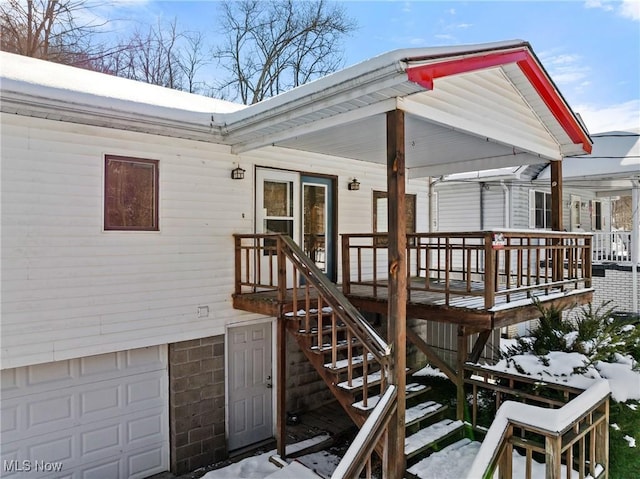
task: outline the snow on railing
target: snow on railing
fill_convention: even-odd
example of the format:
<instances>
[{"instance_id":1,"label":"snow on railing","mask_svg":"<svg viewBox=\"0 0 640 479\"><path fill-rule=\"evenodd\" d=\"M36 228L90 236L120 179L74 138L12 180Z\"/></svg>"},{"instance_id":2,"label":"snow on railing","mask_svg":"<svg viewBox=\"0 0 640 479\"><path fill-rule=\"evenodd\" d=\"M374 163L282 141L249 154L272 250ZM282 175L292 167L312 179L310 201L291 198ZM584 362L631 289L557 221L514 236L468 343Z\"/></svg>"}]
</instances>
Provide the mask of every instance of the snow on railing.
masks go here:
<instances>
[{"instance_id":1,"label":"snow on railing","mask_svg":"<svg viewBox=\"0 0 640 479\"><path fill-rule=\"evenodd\" d=\"M498 411L474 461L469 473L469 478L492 478L497 467L509 469L501 472L500 477L511 478L511 459L514 443L527 449L527 461L530 468L531 454L537 448L533 445L527 445L527 441L517 441L513 428L518 429L522 432L528 431L545 436L545 444L541 445L547 459L547 478L560 478L561 458L565 454L568 464L572 462L572 450L574 445L580 441L579 468L584 478L585 467L589 467L591 475L595 477L600 469L608 469L608 400L610 389L608 381L604 380L595 383L581 394L559 409L551 409L510 401L504 402ZM604 413L596 417L595 411L604 405ZM584 446L588 436L589 448Z\"/></svg>"}]
</instances>

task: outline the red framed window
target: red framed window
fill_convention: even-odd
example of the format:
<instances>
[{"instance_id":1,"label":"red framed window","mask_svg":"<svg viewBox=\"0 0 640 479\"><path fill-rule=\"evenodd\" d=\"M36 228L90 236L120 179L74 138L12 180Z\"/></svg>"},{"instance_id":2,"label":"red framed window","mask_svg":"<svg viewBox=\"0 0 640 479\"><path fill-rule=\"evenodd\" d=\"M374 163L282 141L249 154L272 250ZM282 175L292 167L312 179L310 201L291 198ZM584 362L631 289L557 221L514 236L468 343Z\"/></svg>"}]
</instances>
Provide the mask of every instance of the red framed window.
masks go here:
<instances>
[{"instance_id":1,"label":"red framed window","mask_svg":"<svg viewBox=\"0 0 640 479\"><path fill-rule=\"evenodd\" d=\"M153 160L107 155L105 161L104 216L104 230L158 231L158 164L158 160Z\"/></svg>"}]
</instances>

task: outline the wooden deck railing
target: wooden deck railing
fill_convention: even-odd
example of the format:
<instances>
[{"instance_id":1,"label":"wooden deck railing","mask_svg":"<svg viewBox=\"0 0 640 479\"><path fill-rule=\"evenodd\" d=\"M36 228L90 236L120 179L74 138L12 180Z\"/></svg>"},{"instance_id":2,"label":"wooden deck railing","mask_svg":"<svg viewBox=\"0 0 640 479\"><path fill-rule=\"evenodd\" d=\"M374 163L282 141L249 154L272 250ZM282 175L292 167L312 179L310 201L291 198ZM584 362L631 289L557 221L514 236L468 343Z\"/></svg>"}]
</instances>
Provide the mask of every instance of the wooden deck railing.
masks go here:
<instances>
[{"instance_id":1,"label":"wooden deck railing","mask_svg":"<svg viewBox=\"0 0 640 479\"><path fill-rule=\"evenodd\" d=\"M525 473L516 477L533 477L533 460L545 463L546 479L574 478L583 479L587 477L598 478L607 478L609 469L609 383L603 380L596 383L566 404L558 409L552 409L509 401L503 403L495 416L471 468L474 477L489 479L495 477L496 470L500 479L510 479L514 478L513 463L514 450L525 454Z\"/></svg>"},{"instance_id":2,"label":"wooden deck railing","mask_svg":"<svg viewBox=\"0 0 640 479\"><path fill-rule=\"evenodd\" d=\"M484 391L490 391L495 400L496 411L504 401L511 400L551 408L557 408L561 407L582 393L583 389L557 384L526 376L496 371L490 368L472 364L465 364L465 384L472 386L471 413L471 426L475 429L481 430L489 425L478 424L478 407L481 402L479 394Z\"/></svg>"},{"instance_id":3,"label":"wooden deck railing","mask_svg":"<svg viewBox=\"0 0 640 479\"><path fill-rule=\"evenodd\" d=\"M493 308L501 299L505 302L556 292L591 288L591 235L582 233L496 230L492 231L447 233L446 232L407 234L408 296L423 293L444 293L446 306L450 304L452 298L464 296L481 298L485 309ZM342 290L348 296L356 286L371 287L374 298L387 287L387 234L343 234L342 239Z\"/></svg>"}]
</instances>

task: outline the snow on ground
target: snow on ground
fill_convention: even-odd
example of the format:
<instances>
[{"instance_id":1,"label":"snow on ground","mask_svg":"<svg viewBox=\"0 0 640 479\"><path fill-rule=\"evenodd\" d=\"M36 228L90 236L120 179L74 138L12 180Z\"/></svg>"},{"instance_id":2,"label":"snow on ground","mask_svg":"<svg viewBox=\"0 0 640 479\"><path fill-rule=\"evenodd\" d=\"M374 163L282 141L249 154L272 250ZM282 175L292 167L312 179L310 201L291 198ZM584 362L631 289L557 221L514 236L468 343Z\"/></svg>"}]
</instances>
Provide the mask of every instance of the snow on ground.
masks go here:
<instances>
[{"instance_id":1,"label":"snow on ground","mask_svg":"<svg viewBox=\"0 0 640 479\"><path fill-rule=\"evenodd\" d=\"M249 457L225 467L211 471L204 475L202 479L263 479L274 473L278 472L280 468L269 461L269 458L277 454L277 450L272 450L265 453ZM315 469L322 474L322 471L332 471L337 463L340 459L335 456L323 452L310 454L297 459L306 465ZM287 445L286 452L290 454L322 442L327 439L327 435L319 435L314 438L290 445Z\"/></svg>"},{"instance_id":2,"label":"snow on ground","mask_svg":"<svg viewBox=\"0 0 640 479\"><path fill-rule=\"evenodd\" d=\"M494 365L484 365L488 369L505 372L512 374L522 374L523 370L527 376L538 378L543 381L558 383L585 389L598 380L606 378L609 382L613 399L619 402L625 402L629 400L640 400L640 371L633 370L633 360L629 357L617 355L615 363L597 362L582 373L575 373L588 362L586 356L576 352L570 353L553 351L540 358L534 354L517 355L500 361Z\"/></svg>"},{"instance_id":3,"label":"snow on ground","mask_svg":"<svg viewBox=\"0 0 640 479\"><path fill-rule=\"evenodd\" d=\"M628 435L626 435L622 438L627 441L629 445L629 447L636 447L636 439Z\"/></svg>"}]
</instances>

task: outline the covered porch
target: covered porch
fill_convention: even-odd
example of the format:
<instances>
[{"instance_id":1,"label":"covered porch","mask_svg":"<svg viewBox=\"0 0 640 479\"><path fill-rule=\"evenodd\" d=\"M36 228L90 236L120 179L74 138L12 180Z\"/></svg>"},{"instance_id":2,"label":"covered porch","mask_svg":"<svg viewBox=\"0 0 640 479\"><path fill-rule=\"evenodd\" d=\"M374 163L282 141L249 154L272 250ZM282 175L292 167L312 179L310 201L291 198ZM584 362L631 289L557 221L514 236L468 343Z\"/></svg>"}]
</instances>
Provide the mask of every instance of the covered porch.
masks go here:
<instances>
[{"instance_id":1,"label":"covered porch","mask_svg":"<svg viewBox=\"0 0 640 479\"><path fill-rule=\"evenodd\" d=\"M405 470L405 414L407 318L416 315L459 324L459 350L464 350L468 333L490 331L494 328L533 317L535 297L555 301L587 302L590 294L590 237L561 233L562 157L590 152L591 142L587 132L561 95L526 42L510 41L483 45L402 50L377 57L248 108L224 116L221 135L237 155L261 148L278 147L375 163L387 167L387 236L342 234L340 291L284 237L266 247L262 235L236 235L234 307L277 317L279 321L278 352L282 353L287 314L302 311L296 334L317 335L316 351L323 349L323 334L336 337L341 327L346 330L347 370L353 367L352 343L365 345L358 361L366 373L369 360L378 364L378 372L371 380L380 386L380 429L370 440L384 459L384 478L402 478ZM441 174L550 162L553 234L504 232L482 232L465 235L407 235L405 183L407 178L424 178ZM355 306L385 313L388 337L382 339L363 319ZM327 371L324 379L340 400L349 400L337 387L335 378ZM283 436L283 391L278 391L279 435ZM288 279L285 256L299 274ZM321 312L327 304L331 308L326 331ZM462 365L450 373L463 385ZM270 255L274 258L264 270L264 258ZM284 385L284 365L277 367ZM338 369L335 353L332 366ZM272 279L265 283L267 270Z\"/></svg>"}]
</instances>

